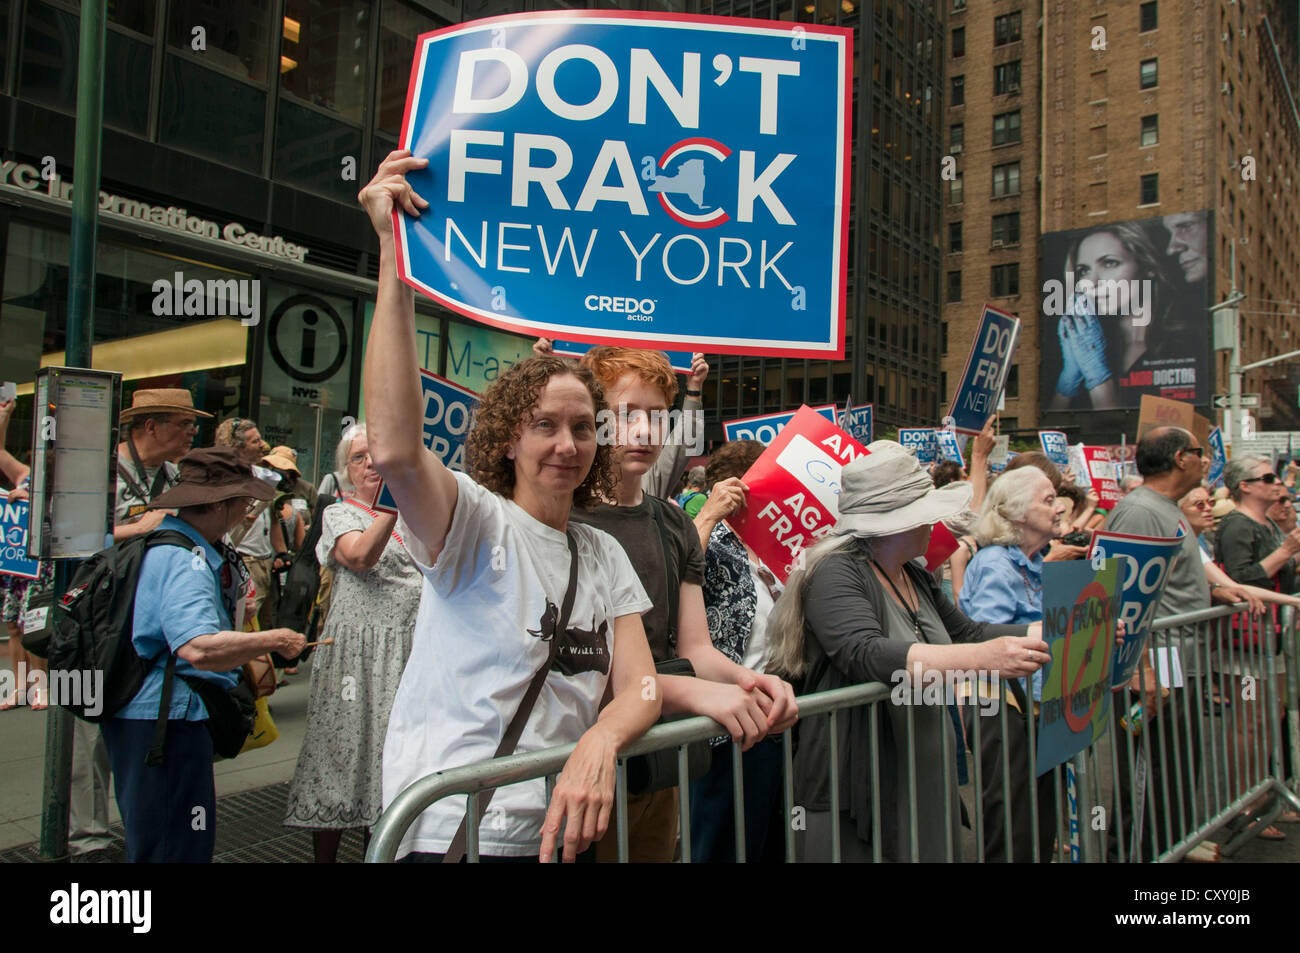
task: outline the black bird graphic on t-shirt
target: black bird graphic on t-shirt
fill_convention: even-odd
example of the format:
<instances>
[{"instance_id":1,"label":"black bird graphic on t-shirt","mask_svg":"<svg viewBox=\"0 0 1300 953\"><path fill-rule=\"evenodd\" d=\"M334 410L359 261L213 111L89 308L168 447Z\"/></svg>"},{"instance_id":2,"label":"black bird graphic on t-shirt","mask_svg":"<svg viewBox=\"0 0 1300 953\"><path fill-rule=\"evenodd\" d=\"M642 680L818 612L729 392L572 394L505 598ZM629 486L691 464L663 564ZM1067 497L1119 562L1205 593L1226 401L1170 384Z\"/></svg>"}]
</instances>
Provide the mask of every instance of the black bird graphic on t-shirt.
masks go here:
<instances>
[{"instance_id":1,"label":"black bird graphic on t-shirt","mask_svg":"<svg viewBox=\"0 0 1300 953\"><path fill-rule=\"evenodd\" d=\"M596 629L586 629L569 626L556 647L552 669L567 677L586 672L597 672L608 675L610 661L608 646L608 620L602 620ZM559 614L558 607L547 600L537 629L527 629L528 634L545 642L554 638Z\"/></svg>"}]
</instances>

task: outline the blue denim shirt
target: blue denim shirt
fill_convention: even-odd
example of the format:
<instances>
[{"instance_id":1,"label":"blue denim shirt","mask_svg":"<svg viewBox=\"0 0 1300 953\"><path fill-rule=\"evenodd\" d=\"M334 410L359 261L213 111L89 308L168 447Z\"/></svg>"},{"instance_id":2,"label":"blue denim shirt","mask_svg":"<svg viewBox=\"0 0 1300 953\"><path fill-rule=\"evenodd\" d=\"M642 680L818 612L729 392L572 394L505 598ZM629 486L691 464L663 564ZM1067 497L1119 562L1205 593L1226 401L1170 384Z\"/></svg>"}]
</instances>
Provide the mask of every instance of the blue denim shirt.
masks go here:
<instances>
[{"instance_id":1,"label":"blue denim shirt","mask_svg":"<svg viewBox=\"0 0 1300 953\"><path fill-rule=\"evenodd\" d=\"M167 657L196 637L233 629L233 620L223 601L221 587L222 569L226 565L222 555L186 522L168 514L160 524L160 529L176 530L188 536L203 556L196 568L199 555L192 549L183 549L178 546L156 546L145 554L138 580L133 620L133 644L140 657L155 660L138 694L114 716L134 720L157 720ZM230 688L236 684L240 670L228 672L201 671L178 657L169 714L171 720L201 721L207 718L206 708L179 675L197 676Z\"/></svg>"},{"instance_id":2,"label":"blue denim shirt","mask_svg":"<svg viewBox=\"0 0 1300 953\"><path fill-rule=\"evenodd\" d=\"M1027 557L1018 546L986 546L978 551L967 567L959 600L959 607L972 621L1011 624L1027 624L1042 621L1042 579L1043 553L1037 553L1033 558ZM1041 702L1042 669L1032 675L1033 699Z\"/></svg>"}]
</instances>

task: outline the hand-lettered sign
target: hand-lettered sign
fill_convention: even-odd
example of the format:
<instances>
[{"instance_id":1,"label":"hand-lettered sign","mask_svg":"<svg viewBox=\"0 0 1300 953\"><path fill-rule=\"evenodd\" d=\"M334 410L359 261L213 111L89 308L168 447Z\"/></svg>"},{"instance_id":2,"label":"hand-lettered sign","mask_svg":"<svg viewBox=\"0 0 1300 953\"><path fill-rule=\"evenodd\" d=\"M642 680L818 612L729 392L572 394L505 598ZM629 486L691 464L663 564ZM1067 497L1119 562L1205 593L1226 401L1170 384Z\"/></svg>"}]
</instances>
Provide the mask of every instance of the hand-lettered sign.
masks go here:
<instances>
[{"instance_id":1,"label":"hand-lettered sign","mask_svg":"<svg viewBox=\"0 0 1300 953\"><path fill-rule=\"evenodd\" d=\"M526 334L580 341L707 352L838 358L844 354L853 65L852 30L819 24L601 10L539 12L472 21L423 35L417 41L400 145L429 164L406 174L409 183L430 205L417 217L394 211L398 266L402 279L446 306L483 323Z\"/></svg>"}]
</instances>

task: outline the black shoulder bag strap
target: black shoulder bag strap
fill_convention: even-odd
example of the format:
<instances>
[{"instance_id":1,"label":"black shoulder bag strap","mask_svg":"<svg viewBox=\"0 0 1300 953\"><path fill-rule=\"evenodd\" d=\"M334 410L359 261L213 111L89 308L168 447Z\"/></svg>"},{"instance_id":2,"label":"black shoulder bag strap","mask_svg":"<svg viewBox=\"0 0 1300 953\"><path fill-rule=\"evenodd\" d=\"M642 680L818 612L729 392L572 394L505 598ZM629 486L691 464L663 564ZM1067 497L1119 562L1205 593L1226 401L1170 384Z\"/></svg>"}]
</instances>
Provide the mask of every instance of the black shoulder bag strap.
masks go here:
<instances>
[{"instance_id":1,"label":"black shoulder bag strap","mask_svg":"<svg viewBox=\"0 0 1300 953\"><path fill-rule=\"evenodd\" d=\"M566 532L571 560L568 585L549 645L547 658L544 664L534 676L519 706L493 756L494 759L508 756L514 752L529 717L553 664L560 641L567 629L576 594L579 561L575 530L570 526ZM443 858L443 863L459 863L466 853L468 814L461 822ZM495 788L475 794L480 822L495 792Z\"/></svg>"},{"instance_id":2,"label":"black shoulder bag strap","mask_svg":"<svg viewBox=\"0 0 1300 953\"><path fill-rule=\"evenodd\" d=\"M678 615L680 587L672 585L672 576L669 570L669 562L672 549L672 543L659 511L659 507L662 502L659 498L647 495L646 498L660 537L663 552L666 593L668 605L668 633L670 645L676 652Z\"/></svg>"}]
</instances>

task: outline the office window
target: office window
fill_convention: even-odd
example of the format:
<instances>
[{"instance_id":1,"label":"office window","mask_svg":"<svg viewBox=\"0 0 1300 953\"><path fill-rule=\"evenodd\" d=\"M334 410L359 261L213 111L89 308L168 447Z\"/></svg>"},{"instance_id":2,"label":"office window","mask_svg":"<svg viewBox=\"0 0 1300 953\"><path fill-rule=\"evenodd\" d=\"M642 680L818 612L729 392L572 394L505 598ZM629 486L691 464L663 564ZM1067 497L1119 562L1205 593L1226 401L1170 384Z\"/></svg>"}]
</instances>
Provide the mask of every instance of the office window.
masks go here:
<instances>
[{"instance_id":1,"label":"office window","mask_svg":"<svg viewBox=\"0 0 1300 953\"><path fill-rule=\"evenodd\" d=\"M962 251L962 222L958 221L949 223L949 253L957 253Z\"/></svg>"},{"instance_id":2,"label":"office window","mask_svg":"<svg viewBox=\"0 0 1300 953\"><path fill-rule=\"evenodd\" d=\"M962 292L962 275L960 271L949 271L947 274L947 302L957 302L961 300Z\"/></svg>"},{"instance_id":3,"label":"office window","mask_svg":"<svg viewBox=\"0 0 1300 953\"><path fill-rule=\"evenodd\" d=\"M369 33L369 3L362 0L285 0L280 63L281 89L301 100L358 124L362 120L366 85L366 55Z\"/></svg>"},{"instance_id":4,"label":"office window","mask_svg":"<svg viewBox=\"0 0 1300 953\"><path fill-rule=\"evenodd\" d=\"M166 5L168 12L167 39L170 46L184 50L201 60L206 65L218 68L229 74L265 85L269 77L268 65L275 43L271 5L260 0L223 0L219 4L207 0L174 0ZM193 30L197 25L204 28L206 48L201 54L192 51Z\"/></svg>"},{"instance_id":5,"label":"office window","mask_svg":"<svg viewBox=\"0 0 1300 953\"><path fill-rule=\"evenodd\" d=\"M994 46L1000 46L1021 40L1021 15L1019 11L995 17L995 37Z\"/></svg>"},{"instance_id":6,"label":"office window","mask_svg":"<svg viewBox=\"0 0 1300 953\"><path fill-rule=\"evenodd\" d=\"M963 173L957 172L954 177L949 183L949 200L950 204L961 204L963 200Z\"/></svg>"},{"instance_id":7,"label":"office window","mask_svg":"<svg viewBox=\"0 0 1300 953\"><path fill-rule=\"evenodd\" d=\"M941 339L940 337L941 354L946 355L948 352L948 330L949 326L948 322L941 322Z\"/></svg>"},{"instance_id":8,"label":"office window","mask_svg":"<svg viewBox=\"0 0 1300 953\"><path fill-rule=\"evenodd\" d=\"M1006 144L1017 143L1021 141L1021 115L1020 110L996 115L993 121L993 145L997 146Z\"/></svg>"},{"instance_id":9,"label":"office window","mask_svg":"<svg viewBox=\"0 0 1300 953\"><path fill-rule=\"evenodd\" d=\"M1140 5L1140 32L1149 32L1157 29L1158 25L1158 5L1156 0L1151 0L1151 2L1145 2Z\"/></svg>"},{"instance_id":10,"label":"office window","mask_svg":"<svg viewBox=\"0 0 1300 953\"><path fill-rule=\"evenodd\" d=\"M960 106L964 105L964 74L957 76L953 76L951 82L951 95L950 106Z\"/></svg>"},{"instance_id":11,"label":"office window","mask_svg":"<svg viewBox=\"0 0 1300 953\"><path fill-rule=\"evenodd\" d=\"M251 172L261 172L264 135L263 128L267 94L254 86L228 77L224 73L197 65L189 57L170 55L165 56L157 136L161 143L178 147ZM202 103L204 108L195 108L194 103Z\"/></svg>"},{"instance_id":12,"label":"office window","mask_svg":"<svg viewBox=\"0 0 1300 953\"><path fill-rule=\"evenodd\" d=\"M1019 365L1013 364L1010 368L1005 383L1003 393L1006 398L1011 399L1019 398ZM1002 426L1005 430L1005 421Z\"/></svg>"},{"instance_id":13,"label":"office window","mask_svg":"<svg viewBox=\"0 0 1300 953\"><path fill-rule=\"evenodd\" d=\"M993 197L999 197L1017 195L1020 191L1020 173L1019 162L1015 162L993 166Z\"/></svg>"},{"instance_id":14,"label":"office window","mask_svg":"<svg viewBox=\"0 0 1300 953\"><path fill-rule=\"evenodd\" d=\"M950 148L949 150L951 154L959 154L964 146L964 124L958 123L950 125Z\"/></svg>"},{"instance_id":15,"label":"office window","mask_svg":"<svg viewBox=\"0 0 1300 953\"><path fill-rule=\"evenodd\" d=\"M1158 84L1158 78L1157 59L1150 59L1140 62L1140 88L1145 89L1156 87Z\"/></svg>"},{"instance_id":16,"label":"office window","mask_svg":"<svg viewBox=\"0 0 1300 953\"><path fill-rule=\"evenodd\" d=\"M1003 433L1013 433L1019 431L1019 426L1018 417L1010 416L1002 416L1000 419L1000 428Z\"/></svg>"},{"instance_id":17,"label":"office window","mask_svg":"<svg viewBox=\"0 0 1300 953\"><path fill-rule=\"evenodd\" d=\"M992 216L992 239L994 244L1017 244L1020 240L1020 212L1012 212Z\"/></svg>"},{"instance_id":18,"label":"office window","mask_svg":"<svg viewBox=\"0 0 1300 953\"><path fill-rule=\"evenodd\" d=\"M952 0L952 11L957 12L962 11L966 9L966 0Z\"/></svg>"},{"instance_id":19,"label":"office window","mask_svg":"<svg viewBox=\"0 0 1300 953\"><path fill-rule=\"evenodd\" d=\"M951 34L951 54L953 58L959 58L965 55L965 27L957 27L952 29Z\"/></svg>"},{"instance_id":20,"label":"office window","mask_svg":"<svg viewBox=\"0 0 1300 953\"><path fill-rule=\"evenodd\" d=\"M1158 143L1158 114L1141 117L1140 146L1150 146Z\"/></svg>"},{"instance_id":21,"label":"office window","mask_svg":"<svg viewBox=\"0 0 1300 953\"><path fill-rule=\"evenodd\" d=\"M1013 296L1019 294L1019 263L1014 263L1000 265L993 265L991 271L991 295L995 297Z\"/></svg>"},{"instance_id":22,"label":"office window","mask_svg":"<svg viewBox=\"0 0 1300 953\"><path fill-rule=\"evenodd\" d=\"M1149 174L1141 176L1140 183L1140 204L1145 205L1159 203L1159 197L1158 174Z\"/></svg>"},{"instance_id":23,"label":"office window","mask_svg":"<svg viewBox=\"0 0 1300 953\"><path fill-rule=\"evenodd\" d=\"M994 66L994 92L998 95L1020 92L1021 76L1021 60L1014 60Z\"/></svg>"},{"instance_id":24,"label":"office window","mask_svg":"<svg viewBox=\"0 0 1300 953\"><path fill-rule=\"evenodd\" d=\"M384 0L380 16L379 39L378 128L394 133L400 133L416 40L419 35L447 25L394 0Z\"/></svg>"}]
</instances>

